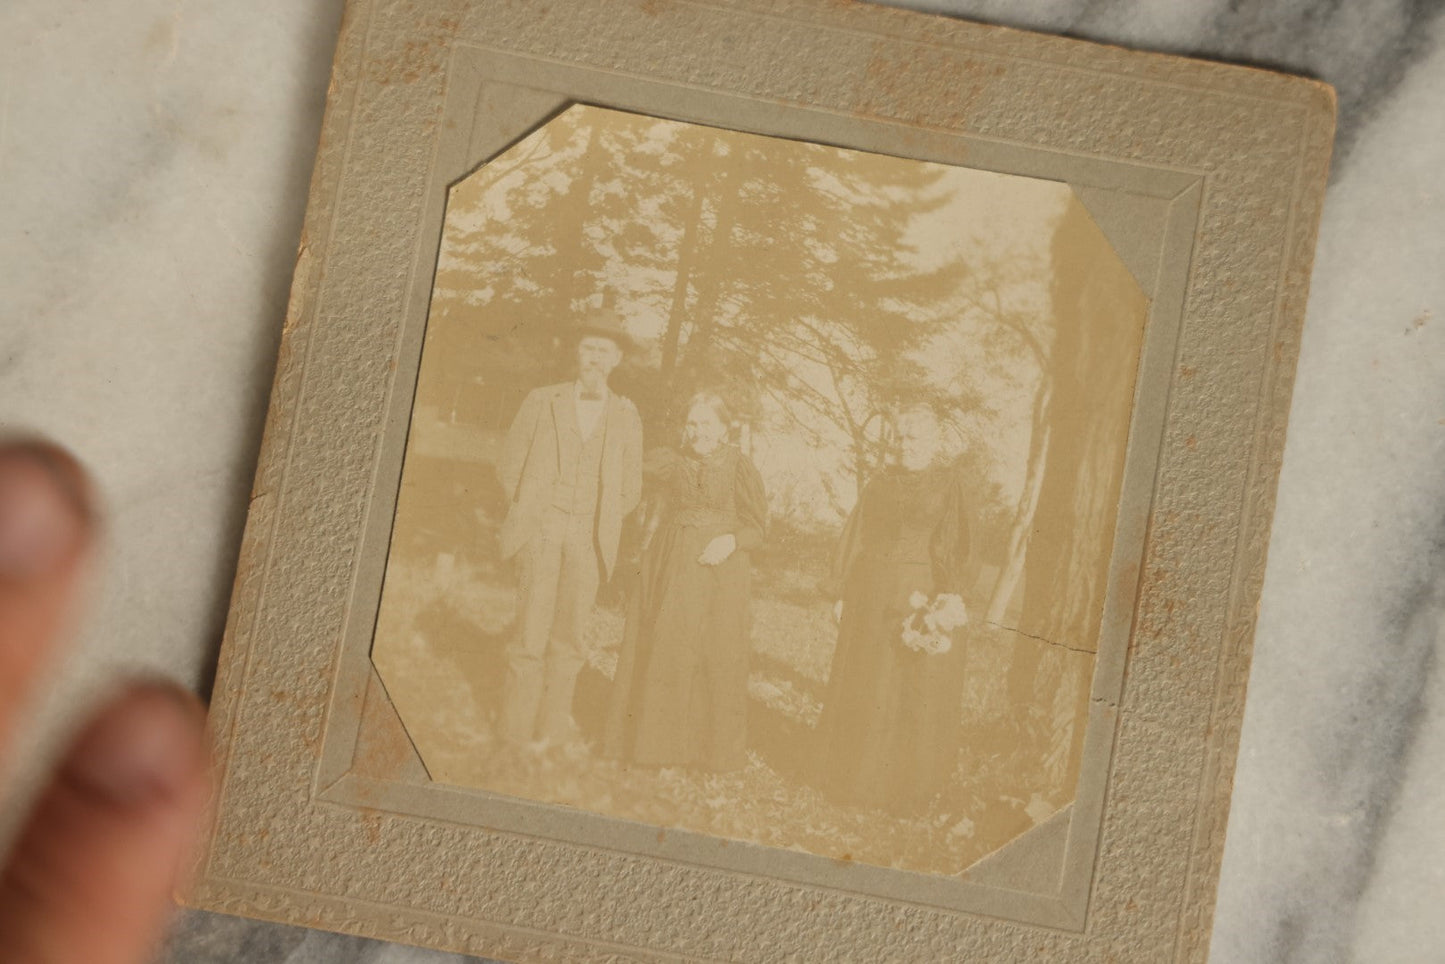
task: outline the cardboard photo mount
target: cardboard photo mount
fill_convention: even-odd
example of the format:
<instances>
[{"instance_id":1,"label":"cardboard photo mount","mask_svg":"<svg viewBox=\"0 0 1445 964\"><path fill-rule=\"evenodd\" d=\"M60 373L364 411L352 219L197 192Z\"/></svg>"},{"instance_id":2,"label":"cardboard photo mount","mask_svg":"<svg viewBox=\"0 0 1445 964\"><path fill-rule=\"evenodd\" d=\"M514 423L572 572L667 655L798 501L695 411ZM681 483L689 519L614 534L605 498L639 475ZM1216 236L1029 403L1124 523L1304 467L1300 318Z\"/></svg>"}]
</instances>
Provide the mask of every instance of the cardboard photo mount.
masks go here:
<instances>
[{"instance_id":1,"label":"cardboard photo mount","mask_svg":"<svg viewBox=\"0 0 1445 964\"><path fill-rule=\"evenodd\" d=\"M1205 961L1268 532L1334 122L1334 92L1308 80L856 4L774 0L586 0L546 6L514 0L351 0L343 26L211 713L219 751L213 826L186 902L208 909L508 960L695 960L892 959ZM385 713L369 655L449 186L572 103L1068 183L1152 301L1141 355L1078 789L1072 807L955 878L916 874L644 826L569 809L435 784L400 763L388 778L356 762L369 752L363 721Z\"/></svg>"}]
</instances>

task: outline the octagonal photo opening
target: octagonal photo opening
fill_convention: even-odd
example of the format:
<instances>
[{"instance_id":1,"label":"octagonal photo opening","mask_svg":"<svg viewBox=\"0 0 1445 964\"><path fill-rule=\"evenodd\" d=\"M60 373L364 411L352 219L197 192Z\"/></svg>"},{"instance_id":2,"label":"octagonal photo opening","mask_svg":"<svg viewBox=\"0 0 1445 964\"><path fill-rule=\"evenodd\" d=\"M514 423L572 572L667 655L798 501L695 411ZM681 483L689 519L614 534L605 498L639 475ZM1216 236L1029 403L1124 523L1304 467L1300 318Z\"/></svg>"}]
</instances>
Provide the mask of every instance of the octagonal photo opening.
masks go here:
<instances>
[{"instance_id":1,"label":"octagonal photo opening","mask_svg":"<svg viewBox=\"0 0 1445 964\"><path fill-rule=\"evenodd\" d=\"M1078 782L1147 298L1069 185L580 106L567 109L451 188L371 656L381 682L430 780L627 820L918 873L954 876L1067 808Z\"/></svg>"}]
</instances>

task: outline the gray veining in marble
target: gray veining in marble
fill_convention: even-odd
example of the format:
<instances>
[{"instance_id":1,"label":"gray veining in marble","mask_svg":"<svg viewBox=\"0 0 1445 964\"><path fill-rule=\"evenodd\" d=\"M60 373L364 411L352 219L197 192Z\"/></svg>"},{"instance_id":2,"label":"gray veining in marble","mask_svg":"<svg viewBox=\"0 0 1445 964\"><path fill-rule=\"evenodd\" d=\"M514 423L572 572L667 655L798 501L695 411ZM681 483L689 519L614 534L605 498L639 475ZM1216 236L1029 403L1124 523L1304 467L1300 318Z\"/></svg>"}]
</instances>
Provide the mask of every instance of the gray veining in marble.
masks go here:
<instances>
[{"instance_id":1,"label":"gray veining in marble","mask_svg":"<svg viewBox=\"0 0 1445 964\"><path fill-rule=\"evenodd\" d=\"M904 5L1115 43L1289 69L1330 81L1340 92L1340 136L1319 246L1261 613L1212 949L1214 962L1435 962L1445 958L1445 704L1445 169L1445 4L1436 0L1041 0L912 0ZM44 733L28 756L40 760L77 695L119 667L158 669L203 688L220 635L319 125L341 0L132 0L10 0L0 8L0 428L32 427L54 435L84 453L105 489L111 521L106 575L76 662L47 696ZM437 963L461 958L194 912L179 919L163 958L176 964Z\"/></svg>"}]
</instances>

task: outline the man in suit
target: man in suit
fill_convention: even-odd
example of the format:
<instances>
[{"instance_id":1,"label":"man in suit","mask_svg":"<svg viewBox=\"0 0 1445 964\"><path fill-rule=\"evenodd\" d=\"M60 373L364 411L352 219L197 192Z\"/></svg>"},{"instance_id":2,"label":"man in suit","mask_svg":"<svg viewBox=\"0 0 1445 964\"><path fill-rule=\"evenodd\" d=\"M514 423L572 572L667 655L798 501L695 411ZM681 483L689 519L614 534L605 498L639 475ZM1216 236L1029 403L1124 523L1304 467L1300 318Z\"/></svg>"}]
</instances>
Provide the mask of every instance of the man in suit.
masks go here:
<instances>
[{"instance_id":1,"label":"man in suit","mask_svg":"<svg viewBox=\"0 0 1445 964\"><path fill-rule=\"evenodd\" d=\"M518 560L519 590L515 633L506 650L506 676L499 730L504 740L515 745L544 741L555 745L577 739L571 708L576 678L584 661L581 633L592 610L601 580L610 576L616 562L622 522L639 504L642 484L642 427L634 403L610 390L607 380L631 344L619 316L606 309L593 314L577 333L577 379L533 390L526 397L505 438L496 471L511 504L499 536L501 556Z\"/></svg>"}]
</instances>

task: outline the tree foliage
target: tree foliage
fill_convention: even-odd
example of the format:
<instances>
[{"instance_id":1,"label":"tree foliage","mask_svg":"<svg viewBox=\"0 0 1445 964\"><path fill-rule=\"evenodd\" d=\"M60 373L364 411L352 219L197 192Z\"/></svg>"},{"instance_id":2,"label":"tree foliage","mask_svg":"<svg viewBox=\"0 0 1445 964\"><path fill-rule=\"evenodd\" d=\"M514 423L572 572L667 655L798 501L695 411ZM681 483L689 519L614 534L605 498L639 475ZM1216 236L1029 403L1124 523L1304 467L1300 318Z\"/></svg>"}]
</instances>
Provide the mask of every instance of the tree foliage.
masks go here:
<instances>
[{"instance_id":1,"label":"tree foliage","mask_svg":"<svg viewBox=\"0 0 1445 964\"><path fill-rule=\"evenodd\" d=\"M969 272L962 260L931 257L909 237L912 224L949 202L941 167L877 155L589 109L562 114L453 190L433 307L432 321L467 333L449 340L450 349L476 353L477 400L500 425L511 415L519 388L564 376L566 330L605 297L649 335L616 378L617 386L639 404L652 440L674 435L680 400L702 388L723 392L747 424L783 427L823 448L843 452L860 479L877 462L883 440L881 415L899 405L924 401L947 412L978 403L928 365L928 349L949 321Z\"/></svg>"}]
</instances>

